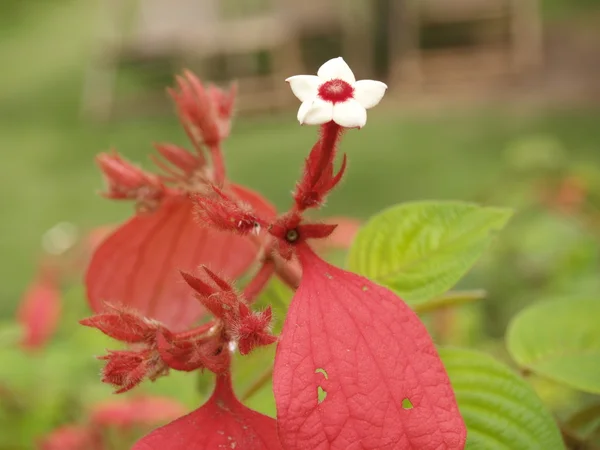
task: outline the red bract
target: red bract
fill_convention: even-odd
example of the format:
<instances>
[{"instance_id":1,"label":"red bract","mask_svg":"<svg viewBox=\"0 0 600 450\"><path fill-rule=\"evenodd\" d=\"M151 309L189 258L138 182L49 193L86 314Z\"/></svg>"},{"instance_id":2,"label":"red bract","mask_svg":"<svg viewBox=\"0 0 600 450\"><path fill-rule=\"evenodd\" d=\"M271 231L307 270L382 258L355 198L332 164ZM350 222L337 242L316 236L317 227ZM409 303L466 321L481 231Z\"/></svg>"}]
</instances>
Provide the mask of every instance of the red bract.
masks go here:
<instances>
[{"instance_id":1,"label":"red bract","mask_svg":"<svg viewBox=\"0 0 600 450\"><path fill-rule=\"evenodd\" d=\"M59 321L61 311L60 292L58 288L56 279L57 275L53 269L42 268L23 296L17 315L18 319L24 330L24 336L22 340L22 345L26 348L32 349L42 347L50 338L55 331Z\"/></svg>"},{"instance_id":2,"label":"red bract","mask_svg":"<svg viewBox=\"0 0 600 450\"><path fill-rule=\"evenodd\" d=\"M156 211L137 215L120 227L98 247L92 258L86 274L87 295L94 312L103 312L104 302L121 303L137 310L144 316L155 319L174 329L184 329L198 319L203 310L179 275L179 270L192 271L200 264L206 264L229 278L236 278L246 271L254 261L258 252L258 247L247 238L201 227L196 224L192 212L193 203L186 196L171 196L164 200ZM256 199L258 195L236 186L238 195L247 193L249 202ZM259 208L268 208L264 199Z\"/></svg>"},{"instance_id":3,"label":"red bract","mask_svg":"<svg viewBox=\"0 0 600 450\"><path fill-rule=\"evenodd\" d=\"M277 350L274 372L274 390L278 414L279 435L286 450L355 449L408 449L418 450L461 449L465 446L466 432L447 374L426 329L414 312L391 291L357 275L332 266L317 257L306 244L300 244L297 249L303 269L303 277L289 309Z\"/></svg>"},{"instance_id":4,"label":"red bract","mask_svg":"<svg viewBox=\"0 0 600 450\"><path fill-rule=\"evenodd\" d=\"M92 424L102 428L107 427L114 427L126 429L136 426L144 426L160 424L178 417L185 413L186 409L182 404L170 398L146 396L141 396L127 399L110 400L100 403L94 405L90 412L91 416L90 419Z\"/></svg>"},{"instance_id":5,"label":"red bract","mask_svg":"<svg viewBox=\"0 0 600 450\"><path fill-rule=\"evenodd\" d=\"M132 450L179 450L183 449L192 450L225 449L258 450L282 450L278 440L275 420L269 417L247 408L239 402L232 390L230 374L226 373L217 377L216 386L212 396L202 407L183 417L150 433L135 444Z\"/></svg>"}]
</instances>

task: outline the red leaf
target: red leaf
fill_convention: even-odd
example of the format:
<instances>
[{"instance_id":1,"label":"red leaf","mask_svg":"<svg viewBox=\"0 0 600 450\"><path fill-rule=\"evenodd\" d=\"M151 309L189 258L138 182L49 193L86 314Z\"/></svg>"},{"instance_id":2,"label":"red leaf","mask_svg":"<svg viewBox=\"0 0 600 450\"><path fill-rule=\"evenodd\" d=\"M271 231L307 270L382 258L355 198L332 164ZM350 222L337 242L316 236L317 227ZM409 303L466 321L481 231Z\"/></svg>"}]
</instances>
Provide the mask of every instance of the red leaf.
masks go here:
<instances>
[{"instance_id":1,"label":"red leaf","mask_svg":"<svg viewBox=\"0 0 600 450\"><path fill-rule=\"evenodd\" d=\"M164 397L140 396L140 397L112 399L93 405L91 412L91 423L104 427L112 426L120 428L129 428L135 426L156 425L176 418L185 413L186 409L183 405L172 399Z\"/></svg>"},{"instance_id":2,"label":"red leaf","mask_svg":"<svg viewBox=\"0 0 600 450\"><path fill-rule=\"evenodd\" d=\"M56 285L55 274L49 273L44 273L43 268L42 271L30 285L23 297L17 314L18 320L24 328L24 336L22 342L23 346L30 349L42 347L50 338L57 328L61 313L60 292Z\"/></svg>"},{"instance_id":3,"label":"red leaf","mask_svg":"<svg viewBox=\"0 0 600 450\"><path fill-rule=\"evenodd\" d=\"M186 196L167 198L156 211L146 214L138 214L121 226L98 247L92 258L86 274L87 297L94 312L102 312L104 302L119 303L139 311L141 315L156 319L173 329L183 329L190 325L202 314L203 308L194 298L194 293L181 279L179 270L192 271L202 263L228 278L236 279L254 262L257 252L257 246L246 238L197 226L192 215L192 203ZM240 192L246 192L245 188L239 188Z\"/></svg>"},{"instance_id":4,"label":"red leaf","mask_svg":"<svg viewBox=\"0 0 600 450\"><path fill-rule=\"evenodd\" d=\"M218 449L263 450L282 450L278 440L275 420L271 418L249 409L239 402L233 392L229 373L217 377L217 383L213 394L206 404L189 414L178 419L173 422L154 431L140 440L134 445L133 450L179 450L183 449L192 450Z\"/></svg>"},{"instance_id":5,"label":"red leaf","mask_svg":"<svg viewBox=\"0 0 600 450\"><path fill-rule=\"evenodd\" d=\"M427 330L412 310L392 292L362 277L330 265L316 256L307 245L299 245L298 252L304 270L301 283L292 301L277 350L274 371L274 391L278 414L279 435L285 448L290 450L345 449L390 449L419 450L464 449L466 430L458 409L449 379ZM409 410L405 406L406 398L413 405ZM323 400L319 393L327 396Z\"/></svg>"}]
</instances>

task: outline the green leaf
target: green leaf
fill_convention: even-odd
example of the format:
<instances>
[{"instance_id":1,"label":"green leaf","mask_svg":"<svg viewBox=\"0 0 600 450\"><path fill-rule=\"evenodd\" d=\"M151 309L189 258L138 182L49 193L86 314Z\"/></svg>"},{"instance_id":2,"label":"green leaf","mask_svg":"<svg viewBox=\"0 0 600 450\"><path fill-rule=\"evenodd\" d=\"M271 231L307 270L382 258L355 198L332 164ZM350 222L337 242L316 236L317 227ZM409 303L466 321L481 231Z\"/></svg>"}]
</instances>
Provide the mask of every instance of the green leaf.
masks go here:
<instances>
[{"instance_id":1,"label":"green leaf","mask_svg":"<svg viewBox=\"0 0 600 450\"><path fill-rule=\"evenodd\" d=\"M416 202L394 206L373 217L359 232L349 252L348 265L350 269L392 289L413 306L441 295L457 283L475 263L490 242L494 232L502 229L512 214L511 209L484 207L462 202Z\"/></svg>"},{"instance_id":2,"label":"green leaf","mask_svg":"<svg viewBox=\"0 0 600 450\"><path fill-rule=\"evenodd\" d=\"M440 353L455 391L460 410L468 429L466 450L552 450L565 448L558 428L550 413L544 406L531 387L520 377L514 373L510 369L487 354L475 351L455 348L441 348Z\"/></svg>"},{"instance_id":3,"label":"green leaf","mask_svg":"<svg viewBox=\"0 0 600 450\"><path fill-rule=\"evenodd\" d=\"M517 363L533 372L582 391L600 394L600 329L598 325L600 316L600 300L582 299L561 299L536 304L522 311L510 323L506 338L508 350Z\"/></svg>"}]
</instances>

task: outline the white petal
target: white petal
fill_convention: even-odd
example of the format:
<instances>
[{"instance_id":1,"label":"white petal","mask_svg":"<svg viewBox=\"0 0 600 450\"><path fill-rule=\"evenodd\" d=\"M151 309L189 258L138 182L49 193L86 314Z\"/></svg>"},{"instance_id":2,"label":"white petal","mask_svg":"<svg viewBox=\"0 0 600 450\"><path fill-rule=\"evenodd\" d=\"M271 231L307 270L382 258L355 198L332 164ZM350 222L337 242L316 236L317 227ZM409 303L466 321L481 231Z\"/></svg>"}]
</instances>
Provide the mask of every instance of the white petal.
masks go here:
<instances>
[{"instance_id":1,"label":"white petal","mask_svg":"<svg viewBox=\"0 0 600 450\"><path fill-rule=\"evenodd\" d=\"M333 103L325 101L319 98L313 98L315 99L303 102L298 112L298 119L301 124L316 125L324 124L333 120Z\"/></svg>"},{"instance_id":2,"label":"white petal","mask_svg":"<svg viewBox=\"0 0 600 450\"><path fill-rule=\"evenodd\" d=\"M354 97L364 108L368 109L377 105L381 100L386 92L387 86L385 83L373 80L360 80L354 84Z\"/></svg>"},{"instance_id":3,"label":"white petal","mask_svg":"<svg viewBox=\"0 0 600 450\"><path fill-rule=\"evenodd\" d=\"M297 118L300 124L303 124L306 115L312 106L312 104L314 100L314 97L313 99L303 102L300 107L297 114Z\"/></svg>"},{"instance_id":4,"label":"white petal","mask_svg":"<svg viewBox=\"0 0 600 450\"><path fill-rule=\"evenodd\" d=\"M317 125L323 124L329 122L333 119L333 104L316 97L315 97L302 103L299 109L297 117L300 124Z\"/></svg>"},{"instance_id":5,"label":"white petal","mask_svg":"<svg viewBox=\"0 0 600 450\"><path fill-rule=\"evenodd\" d=\"M310 75L300 75L287 78L285 81L289 83L294 95L302 102L313 98L317 95L319 86L322 84L322 80L318 76Z\"/></svg>"},{"instance_id":6,"label":"white petal","mask_svg":"<svg viewBox=\"0 0 600 450\"><path fill-rule=\"evenodd\" d=\"M351 99L345 102L335 104L333 110L333 120L339 125L348 128L361 128L366 124L367 116L366 110L357 100Z\"/></svg>"},{"instance_id":7,"label":"white petal","mask_svg":"<svg viewBox=\"0 0 600 450\"><path fill-rule=\"evenodd\" d=\"M354 84L356 81L355 77L352 71L342 57L337 57L339 58L334 58L324 63L319 69L317 75L324 81L328 81L334 79L340 79L350 84Z\"/></svg>"}]
</instances>

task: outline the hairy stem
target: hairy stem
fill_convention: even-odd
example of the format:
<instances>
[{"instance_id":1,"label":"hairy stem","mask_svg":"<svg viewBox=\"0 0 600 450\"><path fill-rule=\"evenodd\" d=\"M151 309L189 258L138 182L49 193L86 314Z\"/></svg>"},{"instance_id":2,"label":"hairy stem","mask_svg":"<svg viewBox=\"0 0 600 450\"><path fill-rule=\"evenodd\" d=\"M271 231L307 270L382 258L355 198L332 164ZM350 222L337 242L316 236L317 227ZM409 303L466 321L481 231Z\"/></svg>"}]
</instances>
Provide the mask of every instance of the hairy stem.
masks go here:
<instances>
[{"instance_id":1,"label":"hairy stem","mask_svg":"<svg viewBox=\"0 0 600 450\"><path fill-rule=\"evenodd\" d=\"M215 332L210 330L218 324L213 319L211 321L190 330L174 334L174 338L177 340L184 339L182 340L201 336L206 337L210 336Z\"/></svg>"},{"instance_id":2,"label":"hairy stem","mask_svg":"<svg viewBox=\"0 0 600 450\"><path fill-rule=\"evenodd\" d=\"M214 173L215 177L215 181L218 186L222 186L225 180L226 173L225 170L225 166L222 152L220 146L216 144L209 147L213 164Z\"/></svg>"}]
</instances>

